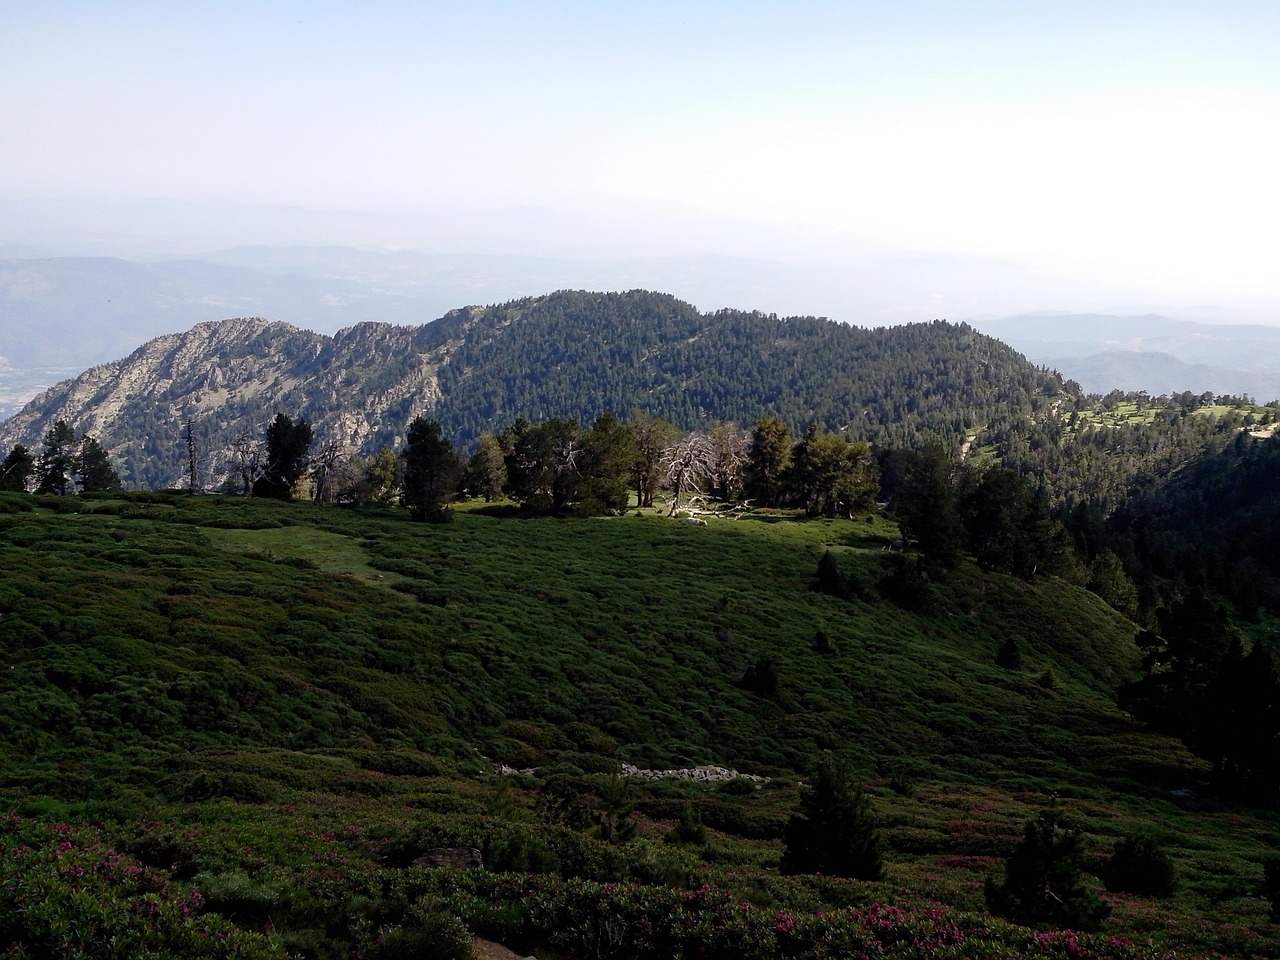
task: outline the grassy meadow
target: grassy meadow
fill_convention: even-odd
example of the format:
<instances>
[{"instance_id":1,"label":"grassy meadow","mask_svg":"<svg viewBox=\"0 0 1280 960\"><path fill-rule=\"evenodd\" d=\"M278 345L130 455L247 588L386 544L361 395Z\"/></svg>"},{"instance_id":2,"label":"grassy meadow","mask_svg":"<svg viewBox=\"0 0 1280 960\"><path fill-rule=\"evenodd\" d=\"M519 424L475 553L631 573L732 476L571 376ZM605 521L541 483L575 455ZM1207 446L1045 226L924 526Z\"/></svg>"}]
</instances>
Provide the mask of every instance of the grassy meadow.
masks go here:
<instances>
[{"instance_id":1,"label":"grassy meadow","mask_svg":"<svg viewBox=\"0 0 1280 960\"><path fill-rule=\"evenodd\" d=\"M545 957L808 957L1271 956L1280 933L1263 896L1263 863L1277 845L1277 813L1219 803L1205 789L1207 770L1176 741L1149 733L1114 707L1114 689L1138 667L1132 626L1091 593L1049 578L1029 582L963 567L944 583L896 583L897 527L879 515L852 521L760 514L696 526L649 509L614 518L550 519L472 503L443 525L411 524L404 512L141 493L95 498L0 497L0 942L15 956L465 957L472 933ZM986 914L982 882L999 875L1028 818L1053 805L1080 827L1094 874L1124 835L1151 835L1174 861L1179 882L1169 899L1103 891L1112 912L1097 933L1023 929ZM828 755L847 761L870 793L885 843L886 878L875 882L780 874L781 837L814 761ZM657 770L716 763L762 779L714 782L619 780L622 762ZM430 847L481 849L483 871L411 865ZM828 550L850 585L845 597L816 591L816 569ZM706 827L696 842L672 833L686 809ZM604 842L603 825L633 824L634 838ZM1019 663L999 666L996 655L1013 640Z\"/></svg>"}]
</instances>

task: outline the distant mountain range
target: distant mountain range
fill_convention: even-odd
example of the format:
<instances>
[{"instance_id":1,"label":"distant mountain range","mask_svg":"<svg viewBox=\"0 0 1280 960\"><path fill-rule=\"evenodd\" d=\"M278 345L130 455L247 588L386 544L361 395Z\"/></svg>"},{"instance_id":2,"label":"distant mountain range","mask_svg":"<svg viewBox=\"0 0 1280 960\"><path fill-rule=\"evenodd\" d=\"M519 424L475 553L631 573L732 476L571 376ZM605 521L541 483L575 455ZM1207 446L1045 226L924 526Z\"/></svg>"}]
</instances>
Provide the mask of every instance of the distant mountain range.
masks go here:
<instances>
[{"instance_id":1,"label":"distant mountain range","mask_svg":"<svg viewBox=\"0 0 1280 960\"><path fill-rule=\"evenodd\" d=\"M978 329L1013 346L1034 362L1050 366L1081 385L1087 393L1107 393L1114 389L1145 390L1153 395L1184 392L1247 395L1262 403L1280 398L1280 328L1262 325L1200 323L1149 314L1138 316L1039 314L973 322Z\"/></svg>"},{"instance_id":2,"label":"distant mountain range","mask_svg":"<svg viewBox=\"0 0 1280 960\"><path fill-rule=\"evenodd\" d=\"M185 331L199 323L235 317L261 317L325 334L366 321L412 326L429 322L462 305L501 303L534 292L583 287L608 290L669 287L656 278L674 278L685 299L720 307L715 290L738 289L749 307L770 300L760 292L767 286L775 299L802 299L805 287L831 281L800 269L738 257L688 257L670 260L598 261L494 255L451 255L328 247L247 246L154 263L104 257L0 258L0 419L12 413L42 389L93 365L118 360L153 337Z\"/></svg>"},{"instance_id":3,"label":"distant mountain range","mask_svg":"<svg viewBox=\"0 0 1280 960\"><path fill-rule=\"evenodd\" d=\"M869 330L818 318L786 318L728 310L705 314L669 295L633 290L628 293L563 292L486 307L461 308L432 323L414 326L366 323L344 329L331 337L259 318L213 322L151 340L122 360L96 366L47 390L0 426L0 450L19 443L38 449L46 430L59 419L97 437L116 459L127 486L175 486L186 468L183 424L191 422L210 475L224 475L227 455L237 437L258 437L277 412L308 419L321 442L366 455L400 439L413 415L437 418L456 442L465 443L482 431L501 431L521 416L536 422L552 417L574 417L586 423L605 412L626 418L639 409L690 430L717 418L747 424L763 416L780 416L797 432L812 423L859 437L899 445L924 438L957 448L972 425L1031 415L1063 394L1061 378L1040 371L1007 346L962 325L935 322Z\"/></svg>"},{"instance_id":4,"label":"distant mountain range","mask_svg":"<svg viewBox=\"0 0 1280 960\"><path fill-rule=\"evenodd\" d=\"M602 290L669 288L654 281L658 275L672 279L683 300L719 307L723 290L740 290L743 307L792 298L804 304L807 290L831 285L832 268L804 268L737 257L687 257L669 260L599 261L488 255L451 255L328 247L234 247L158 263L103 257L61 257L0 260L0 419L13 413L43 389L97 364L117 361L148 340L230 317L263 317L327 335L365 321L420 326L462 305L500 303L537 291L587 287ZM1280 397L1280 327L1190 322L1155 315L1129 316L1039 314L970 322L979 329L1081 384L1088 393L1143 389L1153 394L1184 392L1246 394L1264 402ZM936 274L940 266L902 263L885 266L900 288L913 269ZM843 280L850 289L869 288L867 278L854 272ZM854 318L869 325L882 322L871 308ZM918 320L934 319L921 309Z\"/></svg>"}]
</instances>

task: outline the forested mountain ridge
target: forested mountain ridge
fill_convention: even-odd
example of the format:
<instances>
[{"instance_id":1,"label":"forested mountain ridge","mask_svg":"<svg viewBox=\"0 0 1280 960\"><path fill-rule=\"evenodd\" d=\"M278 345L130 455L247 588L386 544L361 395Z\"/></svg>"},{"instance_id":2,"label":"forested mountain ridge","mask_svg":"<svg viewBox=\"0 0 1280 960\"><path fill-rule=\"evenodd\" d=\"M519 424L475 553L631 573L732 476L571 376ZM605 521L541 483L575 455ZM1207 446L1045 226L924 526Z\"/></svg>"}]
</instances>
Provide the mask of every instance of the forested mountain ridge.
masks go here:
<instances>
[{"instance_id":1,"label":"forested mountain ridge","mask_svg":"<svg viewBox=\"0 0 1280 960\"><path fill-rule=\"evenodd\" d=\"M777 415L798 431L810 423L888 445L934 440L956 449L970 431L995 419L1044 411L1069 390L1060 377L1031 365L1011 348L966 326L937 322L868 330L813 317L786 318L729 309L706 315L671 296L644 291L605 294L565 291L488 307L464 307L421 327L365 323L325 336L266 320L242 319L208 323L148 342L122 361L101 365L51 388L0 427L0 447L34 446L58 419L98 438L115 459L127 486L153 487L176 484L186 471L185 423L190 422L209 483L220 481L231 445L239 436L258 436L277 411L303 417L314 426L317 440L365 456L394 441L415 415L437 419L455 442L465 443L485 430L500 430L517 418L576 417L586 422L605 411L623 415L640 409L689 429L714 418L746 423Z\"/></svg>"}]
</instances>

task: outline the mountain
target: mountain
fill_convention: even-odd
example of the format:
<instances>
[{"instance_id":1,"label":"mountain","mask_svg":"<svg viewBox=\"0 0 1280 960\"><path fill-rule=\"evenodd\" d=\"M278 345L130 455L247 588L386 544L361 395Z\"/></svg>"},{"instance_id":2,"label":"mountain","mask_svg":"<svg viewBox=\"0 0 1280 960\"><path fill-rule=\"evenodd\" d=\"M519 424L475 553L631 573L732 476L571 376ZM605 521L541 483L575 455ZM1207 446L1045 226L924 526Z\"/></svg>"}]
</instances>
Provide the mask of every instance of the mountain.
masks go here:
<instances>
[{"instance_id":1,"label":"mountain","mask_svg":"<svg viewBox=\"0 0 1280 960\"><path fill-rule=\"evenodd\" d=\"M743 302L768 310L815 311L852 319L883 318L898 322L937 315L918 307L913 289L940 264L911 261L836 266L777 262L756 257L695 255L619 258L448 253L342 247L249 245L149 260L96 256L0 256L0 418L51 383L96 364L115 360L147 339L203 322L233 316L260 316L328 334L366 320L404 325L425 323L462 304L503 302L531 291L582 288L618 291L639 288L674 290L682 299L711 308ZM965 271L952 264L951 273L963 277ZM879 290L893 276L892 291Z\"/></svg>"},{"instance_id":2,"label":"mountain","mask_svg":"<svg viewBox=\"0 0 1280 960\"><path fill-rule=\"evenodd\" d=\"M1033 361L1047 365L1079 383L1086 392L1104 394L1113 390L1146 391L1154 395L1190 392L1251 396L1263 403L1280 398L1280 328L1258 324L1209 324L1156 315L1118 316L1095 314L1036 314L973 322L979 329L1012 345Z\"/></svg>"},{"instance_id":3,"label":"mountain","mask_svg":"<svg viewBox=\"0 0 1280 960\"><path fill-rule=\"evenodd\" d=\"M1033 366L1012 349L965 326L941 322L868 330L812 317L784 317L727 310L705 315L671 296L643 291L609 294L565 291L493 306L461 308L425 326L362 323L330 337L260 318L204 323L152 340L120 361L99 365L46 391L0 427L0 446L38 447L45 432L58 419L97 437L114 456L127 486L175 485L185 474L186 450L179 434L190 420L212 484L219 480L229 446L238 436L258 436L278 411L308 419L319 439L365 455L396 441L415 414L438 419L455 442L465 444L481 432L501 430L521 415L537 422L555 415L589 421L605 411L626 417L639 408L689 429L715 418L750 423L762 416L779 415L797 431L811 423L892 444L924 436L956 448L975 423L1032 413L1063 393L1062 379Z\"/></svg>"}]
</instances>

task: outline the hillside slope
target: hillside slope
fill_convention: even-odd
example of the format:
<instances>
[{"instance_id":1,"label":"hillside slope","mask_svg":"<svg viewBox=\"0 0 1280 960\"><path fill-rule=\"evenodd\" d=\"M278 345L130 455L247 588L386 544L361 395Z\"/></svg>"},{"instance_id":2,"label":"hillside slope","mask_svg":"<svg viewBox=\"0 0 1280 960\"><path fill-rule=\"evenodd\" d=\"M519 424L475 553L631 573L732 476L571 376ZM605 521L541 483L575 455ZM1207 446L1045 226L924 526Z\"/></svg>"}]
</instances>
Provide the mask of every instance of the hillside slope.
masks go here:
<instances>
[{"instance_id":1,"label":"hillside slope","mask_svg":"<svg viewBox=\"0 0 1280 960\"><path fill-rule=\"evenodd\" d=\"M636 290L625 294L562 292L491 307L463 308L420 328L363 323L328 337L261 320L227 320L152 340L122 361L102 365L50 389L0 427L0 447L21 443L37 449L46 430L59 418L97 437L115 457L126 486L175 485L186 472L182 425L191 420L211 485L221 480L229 444L240 435L258 436L278 411L307 418L321 443L335 441L345 450L367 454L399 437L415 414L437 418L456 442L465 443L482 431L505 429L518 415L537 421L557 415L588 421L606 411L626 417L639 408L689 429L716 418L745 422L777 414L798 430L815 421L828 429L889 443L926 438L957 448L970 428L998 417L1027 415L1050 404L1064 389L1061 379L1030 364L1012 349L965 326L937 322L869 331L815 318L784 318L728 310L706 315L669 296Z\"/></svg>"},{"instance_id":2,"label":"hillside slope","mask_svg":"<svg viewBox=\"0 0 1280 960\"><path fill-rule=\"evenodd\" d=\"M461 757L477 747L494 759L523 767L568 758L589 766L612 757L645 766L723 765L802 769L814 748L899 760L920 771L992 783L1091 752L1085 741L1127 726L1111 705L1112 691L1137 668L1130 625L1087 592L1058 581L970 575L937 589L919 612L879 600L874 585L892 567L881 546L896 533L887 523L742 521L699 528L655 516L531 522L464 513L442 528L409 523L405 517L235 499L178 499L129 503L57 501L82 516L58 518L31 511L1 517L0 648L5 654L3 739L15 749L43 754L71 733L90 752L148 745L331 748L363 736ZM812 579L826 543L864 587L864 599L845 601L813 591ZM1056 672L1056 691L995 665L996 651L1011 637L1024 649L1029 670ZM764 658L775 666L776 690L750 690L742 678ZM819 630L831 649L813 650Z\"/></svg>"},{"instance_id":3,"label":"hillside slope","mask_svg":"<svg viewBox=\"0 0 1280 960\"><path fill-rule=\"evenodd\" d=\"M1049 577L1029 583L964 567L905 606L884 599L879 579L896 561L882 547L898 533L884 518L806 522L772 514L696 527L647 512L609 519L529 519L465 509L447 526L410 523L404 513L173 494L47 498L11 493L0 498L0 895L9 941L27 948L85 939L85 957L134 936L183 956L218 956L200 930L240 945L237 956L394 956L399 937L432 944L476 932L543 955L607 956L621 916L640 959L698 954L750 958L860 956L993 958L1271 956L1275 929L1257 892L1276 816L1195 798L1208 767L1115 710L1111 692L1134 668L1133 627L1091 595ZM998 875L1028 816L1056 808L1082 825L1091 873L1123 835L1152 830L1178 863L1177 900L1108 893L1112 915L1098 934L1024 929L984 914L983 879ZM887 877L873 882L780 871L781 840L803 790L795 779L817 756L842 757L865 783L883 830ZM620 761L653 768L716 762L769 778L710 784L619 779ZM814 591L812 579L825 549L858 587L845 599ZM484 870L409 865L440 847L482 850ZM702 840L671 839L675 820L697 815L706 828ZM994 662L1012 640L1023 662ZM495 763L538 771L498 777ZM637 835L604 832L627 822Z\"/></svg>"}]
</instances>

